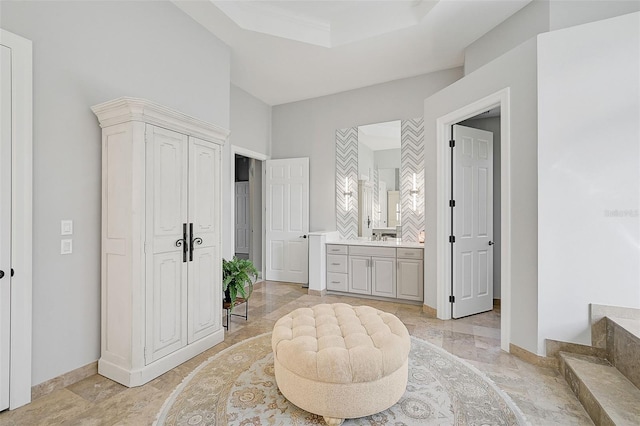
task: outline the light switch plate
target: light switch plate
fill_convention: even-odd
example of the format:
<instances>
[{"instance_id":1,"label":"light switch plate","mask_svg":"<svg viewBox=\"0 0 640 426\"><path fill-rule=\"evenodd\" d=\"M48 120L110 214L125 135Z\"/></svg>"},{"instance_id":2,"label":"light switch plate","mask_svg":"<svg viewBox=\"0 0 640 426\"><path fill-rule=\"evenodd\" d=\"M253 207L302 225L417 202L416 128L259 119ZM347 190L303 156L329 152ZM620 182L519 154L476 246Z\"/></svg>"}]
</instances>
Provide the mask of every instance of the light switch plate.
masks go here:
<instances>
[{"instance_id":1,"label":"light switch plate","mask_svg":"<svg viewBox=\"0 0 640 426\"><path fill-rule=\"evenodd\" d=\"M71 220L61 220L61 235L72 235L73 233L73 221Z\"/></svg>"},{"instance_id":2,"label":"light switch plate","mask_svg":"<svg viewBox=\"0 0 640 426\"><path fill-rule=\"evenodd\" d=\"M61 249L60 253L64 255L65 254L71 254L72 252L72 239L64 239L62 240L61 241Z\"/></svg>"}]
</instances>

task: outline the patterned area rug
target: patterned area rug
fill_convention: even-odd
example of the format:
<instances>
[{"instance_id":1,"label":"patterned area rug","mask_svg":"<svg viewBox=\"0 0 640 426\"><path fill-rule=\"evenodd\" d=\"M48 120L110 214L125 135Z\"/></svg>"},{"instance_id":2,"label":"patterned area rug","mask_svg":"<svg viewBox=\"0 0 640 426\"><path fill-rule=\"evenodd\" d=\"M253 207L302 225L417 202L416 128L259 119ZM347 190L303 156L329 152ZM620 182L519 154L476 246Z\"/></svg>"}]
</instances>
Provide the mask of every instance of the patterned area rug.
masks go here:
<instances>
[{"instance_id":1,"label":"patterned area rug","mask_svg":"<svg viewBox=\"0 0 640 426\"><path fill-rule=\"evenodd\" d=\"M174 391L164 404L154 425L242 425L324 425L323 418L300 409L287 401L278 390L275 380L270 332L235 345L210 358L194 370ZM428 425L511 425L526 424L524 416L511 400L478 370L458 358L427 342L412 337L409 359L409 375L407 389L400 401L387 410L369 417L345 420L344 425L391 425L395 426Z\"/></svg>"}]
</instances>

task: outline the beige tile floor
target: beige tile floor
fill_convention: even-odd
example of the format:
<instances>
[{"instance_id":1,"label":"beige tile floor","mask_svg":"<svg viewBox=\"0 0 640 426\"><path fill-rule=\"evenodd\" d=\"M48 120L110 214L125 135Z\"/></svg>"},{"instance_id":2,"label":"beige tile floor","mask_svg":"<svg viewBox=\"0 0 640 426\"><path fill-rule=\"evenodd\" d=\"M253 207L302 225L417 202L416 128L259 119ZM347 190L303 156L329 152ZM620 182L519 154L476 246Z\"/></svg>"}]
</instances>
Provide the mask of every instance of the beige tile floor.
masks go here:
<instances>
[{"instance_id":1,"label":"beige tile floor","mask_svg":"<svg viewBox=\"0 0 640 426\"><path fill-rule=\"evenodd\" d=\"M224 342L141 387L127 388L101 376L95 375L38 399L19 409L0 413L0 425L150 425L171 392L196 366L216 353L247 338L270 331L278 318L296 308L321 303L345 302L355 305L367 304L396 315L404 322L412 335L430 342L469 362L488 376L515 401L533 425L589 425L593 424L563 378L555 370L536 367L500 350L500 313L496 311L450 321L443 321L427 318L418 306L339 296L310 296L298 285L268 282L258 284L250 301L249 320L233 317Z\"/></svg>"}]
</instances>

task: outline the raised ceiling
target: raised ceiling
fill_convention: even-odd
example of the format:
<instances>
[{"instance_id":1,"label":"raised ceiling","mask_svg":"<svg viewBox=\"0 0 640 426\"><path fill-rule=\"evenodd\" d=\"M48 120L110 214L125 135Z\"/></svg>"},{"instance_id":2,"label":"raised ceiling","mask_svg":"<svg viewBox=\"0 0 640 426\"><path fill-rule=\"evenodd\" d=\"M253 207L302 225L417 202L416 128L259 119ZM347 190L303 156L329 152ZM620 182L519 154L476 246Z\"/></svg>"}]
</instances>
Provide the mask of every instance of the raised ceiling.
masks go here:
<instances>
[{"instance_id":1,"label":"raised ceiling","mask_svg":"<svg viewBox=\"0 0 640 426\"><path fill-rule=\"evenodd\" d=\"M362 1L179 1L173 3L231 47L231 79L232 83L271 105L276 105L331 94L462 65L465 48L532 0L518 0Z\"/></svg>"}]
</instances>

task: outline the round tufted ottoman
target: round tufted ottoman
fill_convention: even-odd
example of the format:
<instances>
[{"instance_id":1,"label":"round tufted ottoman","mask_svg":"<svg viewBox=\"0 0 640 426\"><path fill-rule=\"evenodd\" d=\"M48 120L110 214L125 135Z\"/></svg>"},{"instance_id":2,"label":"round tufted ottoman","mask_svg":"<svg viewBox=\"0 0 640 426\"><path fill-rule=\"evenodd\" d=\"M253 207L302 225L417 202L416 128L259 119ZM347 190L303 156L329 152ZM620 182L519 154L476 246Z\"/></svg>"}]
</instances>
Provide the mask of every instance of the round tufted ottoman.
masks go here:
<instances>
[{"instance_id":1,"label":"round tufted ottoman","mask_svg":"<svg viewBox=\"0 0 640 426\"><path fill-rule=\"evenodd\" d=\"M395 316L367 306L352 307L346 303L316 305L311 308L299 308L279 319L274 327L272 338L276 382L282 394L292 403L305 410L323 416L328 425L340 425L345 418L355 418L375 414L392 406L401 398L407 385L410 342L408 331L402 322Z\"/></svg>"}]
</instances>

